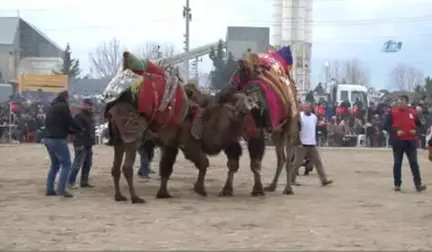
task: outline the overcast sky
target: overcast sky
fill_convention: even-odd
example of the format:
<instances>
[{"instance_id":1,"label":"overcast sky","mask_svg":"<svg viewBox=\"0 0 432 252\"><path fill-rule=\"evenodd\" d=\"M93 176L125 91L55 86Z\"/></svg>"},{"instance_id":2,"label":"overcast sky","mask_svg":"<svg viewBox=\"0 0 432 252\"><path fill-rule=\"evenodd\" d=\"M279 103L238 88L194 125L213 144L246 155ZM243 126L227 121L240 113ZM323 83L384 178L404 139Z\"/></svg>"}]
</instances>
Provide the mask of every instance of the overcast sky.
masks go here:
<instances>
[{"instance_id":1,"label":"overcast sky","mask_svg":"<svg viewBox=\"0 0 432 252\"><path fill-rule=\"evenodd\" d=\"M432 54L429 47L432 43L432 16L429 12L432 8L432 0L314 0L314 9L312 78L315 83L323 79L322 67L326 61L356 57L363 61L370 71L373 85L383 87L387 85L388 75L393 66L399 62L405 62L422 70L427 74L432 74ZM115 36L121 41L125 49L134 49L147 41L154 41L173 44L179 52L183 46L184 20L182 16L183 0L129 0L115 1L89 0L72 4L68 1L58 0L15 0L1 2L0 16L16 16L16 10L20 8L20 16L37 27L58 44L63 46L70 42L75 57L79 57L85 69L89 68L88 54L99 44ZM190 0L192 9L191 38L191 47L209 43L225 37L227 26L272 26L272 11L271 0ZM389 39L404 41L402 52L394 54L387 54L380 51L382 44ZM202 65L201 70L208 71L212 66L207 59Z\"/></svg>"}]
</instances>

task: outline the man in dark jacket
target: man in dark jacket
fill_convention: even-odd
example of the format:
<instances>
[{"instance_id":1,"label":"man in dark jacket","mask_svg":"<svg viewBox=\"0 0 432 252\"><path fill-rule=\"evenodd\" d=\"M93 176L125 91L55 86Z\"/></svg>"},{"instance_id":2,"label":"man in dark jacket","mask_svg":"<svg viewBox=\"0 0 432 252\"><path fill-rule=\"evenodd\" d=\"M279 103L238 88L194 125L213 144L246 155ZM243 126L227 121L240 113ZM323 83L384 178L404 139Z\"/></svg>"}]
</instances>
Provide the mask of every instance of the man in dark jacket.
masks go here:
<instances>
[{"instance_id":1,"label":"man in dark jacket","mask_svg":"<svg viewBox=\"0 0 432 252\"><path fill-rule=\"evenodd\" d=\"M92 164L92 155L93 157L92 147L95 143L95 128L92 111L93 107L93 103L91 99L84 99L82 103L82 107L80 112L75 115L74 120L84 130L74 136L73 141L75 156L72 167L72 170L69 179L69 185L71 188L75 186L76 178L78 173L81 169L80 187L85 188L89 188L93 187L89 182L89 177L90 171Z\"/></svg>"},{"instance_id":2,"label":"man in dark jacket","mask_svg":"<svg viewBox=\"0 0 432 252\"><path fill-rule=\"evenodd\" d=\"M422 184L419 165L417 159L417 145L416 141L417 133L417 129L421 124L416 113L416 110L408 107L408 97L404 95L399 97L399 106L393 108L388 115L385 124L385 128L391 137L391 143L393 151L394 162L393 171L395 191L400 191L401 182L401 168L404 154L406 154L409 162L416 190L420 192L425 190L426 186Z\"/></svg>"},{"instance_id":3,"label":"man in dark jacket","mask_svg":"<svg viewBox=\"0 0 432 252\"><path fill-rule=\"evenodd\" d=\"M73 197L73 195L66 191L66 184L67 184L71 169L71 160L67 140L68 135L76 133L81 131L81 127L75 123L72 117L68 103L69 95L68 91L62 91L53 101L47 111L45 121L44 144L48 152L51 162L47 178L47 188L46 195L49 196L61 195L68 198ZM61 166L61 170L59 180L57 186L57 190L54 189L54 183L56 176L60 169Z\"/></svg>"}]
</instances>

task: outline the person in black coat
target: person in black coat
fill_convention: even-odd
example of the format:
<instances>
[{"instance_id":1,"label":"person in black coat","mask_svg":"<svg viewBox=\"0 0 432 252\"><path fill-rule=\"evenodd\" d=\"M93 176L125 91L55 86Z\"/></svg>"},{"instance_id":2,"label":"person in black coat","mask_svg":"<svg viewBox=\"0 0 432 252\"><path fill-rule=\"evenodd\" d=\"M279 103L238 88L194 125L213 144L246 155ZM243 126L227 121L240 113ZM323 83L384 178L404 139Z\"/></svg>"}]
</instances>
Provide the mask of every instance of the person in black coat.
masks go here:
<instances>
[{"instance_id":1,"label":"person in black coat","mask_svg":"<svg viewBox=\"0 0 432 252\"><path fill-rule=\"evenodd\" d=\"M69 187L73 188L75 185L77 174L81 169L80 187L85 188L90 188L94 186L89 183L89 176L92 164L92 160L93 154L92 148L95 143L95 126L92 111L93 107L93 103L91 99L84 99L81 106L81 111L76 114L74 118L75 122L82 127L83 131L82 131L74 136L73 141L75 156L72 167L72 170L69 179Z\"/></svg>"},{"instance_id":2,"label":"person in black coat","mask_svg":"<svg viewBox=\"0 0 432 252\"><path fill-rule=\"evenodd\" d=\"M81 131L81 127L75 123L72 117L70 109L68 104L69 94L67 91L63 91L53 100L50 107L48 108L45 119L44 140L44 144L48 152L51 161L51 165L47 177L47 188L46 195L49 196L61 195L68 198L73 197L73 195L66 191L66 184L67 184L71 169L71 159L67 139L68 135L76 133ZM54 184L57 173L60 171L61 166L61 171L56 191L54 188Z\"/></svg>"}]
</instances>

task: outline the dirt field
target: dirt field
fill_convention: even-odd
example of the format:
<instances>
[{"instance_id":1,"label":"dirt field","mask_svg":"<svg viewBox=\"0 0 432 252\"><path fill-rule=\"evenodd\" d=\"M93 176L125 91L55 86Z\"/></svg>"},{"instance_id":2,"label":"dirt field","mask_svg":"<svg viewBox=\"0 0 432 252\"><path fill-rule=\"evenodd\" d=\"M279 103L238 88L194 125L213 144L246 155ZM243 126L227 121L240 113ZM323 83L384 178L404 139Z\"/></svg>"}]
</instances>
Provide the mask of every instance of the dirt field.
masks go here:
<instances>
[{"instance_id":1,"label":"dirt field","mask_svg":"<svg viewBox=\"0 0 432 252\"><path fill-rule=\"evenodd\" d=\"M430 191L421 194L414 192L410 171L405 163L403 193L392 192L391 154L388 150L330 149L321 150L329 176L336 181L331 187L321 188L315 173L307 177L302 176L298 179L304 186L295 187L295 196L282 196L283 183L279 185L278 192L268 194L265 198L250 198L249 193L252 186L252 177L246 156L242 161L242 167L235 180L235 196L231 198L220 198L216 197L224 182L226 172L225 165L226 160L223 156L212 158L207 181L208 198L202 198L195 195L191 189L196 176L195 168L180 155L174 171L170 188L175 200L154 200L159 181L155 178L150 181L136 180L137 190L148 202L143 205L133 205L129 203L116 203L113 199L113 186L110 173L111 149L104 146L96 146L92 181L97 187L93 189L76 189L74 199L44 196L45 177L49 161L42 145L1 145L0 149L1 157L0 180L0 248L9 250L38 249L94 250L193 249L215 250L230 249L283 249L312 250L323 249L332 250L395 249L408 250L432 248L432 199ZM274 172L276 161L274 151L269 147L263 167L264 182L268 183ZM432 171L423 151L419 156L425 183L432 182ZM122 177L124 194L128 195L126 184Z\"/></svg>"}]
</instances>

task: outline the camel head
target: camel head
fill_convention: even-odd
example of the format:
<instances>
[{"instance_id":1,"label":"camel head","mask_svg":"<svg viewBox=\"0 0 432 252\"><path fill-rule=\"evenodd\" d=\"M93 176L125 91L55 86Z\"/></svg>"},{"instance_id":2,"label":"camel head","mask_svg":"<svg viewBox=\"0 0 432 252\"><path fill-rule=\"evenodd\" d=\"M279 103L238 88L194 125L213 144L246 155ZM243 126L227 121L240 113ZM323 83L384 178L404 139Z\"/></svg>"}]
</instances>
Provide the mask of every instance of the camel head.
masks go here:
<instances>
[{"instance_id":1,"label":"camel head","mask_svg":"<svg viewBox=\"0 0 432 252\"><path fill-rule=\"evenodd\" d=\"M235 120L241 119L247 115L253 107L253 103L251 101L249 97L242 93L237 91L224 91L222 95L224 99L215 99L215 96L207 95L202 93L195 85L191 84L187 84L183 86L186 94L189 99L200 107L205 109L209 111L216 109L219 111L224 111L229 118Z\"/></svg>"}]
</instances>

